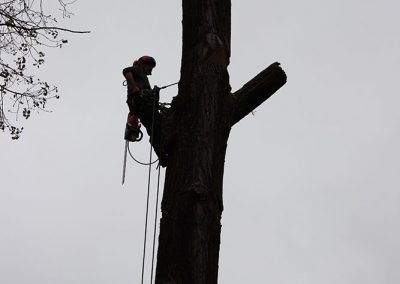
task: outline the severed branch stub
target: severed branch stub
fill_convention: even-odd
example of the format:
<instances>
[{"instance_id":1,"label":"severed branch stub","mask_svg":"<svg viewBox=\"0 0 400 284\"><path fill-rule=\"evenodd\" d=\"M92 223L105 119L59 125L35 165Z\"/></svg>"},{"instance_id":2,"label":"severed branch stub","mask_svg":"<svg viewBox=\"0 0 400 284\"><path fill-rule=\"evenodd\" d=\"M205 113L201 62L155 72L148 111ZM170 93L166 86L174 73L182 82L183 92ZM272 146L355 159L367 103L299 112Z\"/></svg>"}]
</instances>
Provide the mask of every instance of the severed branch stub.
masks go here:
<instances>
[{"instance_id":1,"label":"severed branch stub","mask_svg":"<svg viewBox=\"0 0 400 284\"><path fill-rule=\"evenodd\" d=\"M251 112L271 96L287 82L287 78L285 73L278 62L275 62L260 73L232 95L233 101L233 112L231 127Z\"/></svg>"}]
</instances>

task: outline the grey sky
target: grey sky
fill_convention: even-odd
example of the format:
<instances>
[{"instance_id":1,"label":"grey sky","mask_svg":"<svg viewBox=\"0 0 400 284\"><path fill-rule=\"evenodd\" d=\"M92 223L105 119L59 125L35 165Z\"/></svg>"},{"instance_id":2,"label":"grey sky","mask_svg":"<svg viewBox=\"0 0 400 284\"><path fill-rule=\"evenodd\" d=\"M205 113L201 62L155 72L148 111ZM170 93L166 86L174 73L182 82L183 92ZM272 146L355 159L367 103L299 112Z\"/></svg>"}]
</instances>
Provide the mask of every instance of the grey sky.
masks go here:
<instances>
[{"instance_id":1,"label":"grey sky","mask_svg":"<svg viewBox=\"0 0 400 284\"><path fill-rule=\"evenodd\" d=\"M276 1L234 0L232 4L232 52L230 70L232 89L236 90L272 62L280 61L288 76L288 83L250 116L234 127L228 144L224 189L224 205L219 277L220 283L373 284L396 284L400 282L399 207L400 122L398 78L400 74L399 1ZM109 2L78 2L72 8L75 16L64 23L70 28L92 30L89 36L69 36L69 44L62 49L48 51L42 77L58 85L63 98L48 105L54 113L35 115L25 123L26 128L20 141L13 141L6 135L1 135L0 244L0 284L80 284L136 283L140 280L147 173L147 169L128 161L126 186L121 187L124 126L127 110L121 70L141 54L156 56L158 64L150 79L152 84L163 85L179 80L181 52L181 1L120 1ZM132 145L138 158L147 159L148 145L146 136L142 143ZM161 94L168 102L178 91L173 87Z\"/></svg>"}]
</instances>

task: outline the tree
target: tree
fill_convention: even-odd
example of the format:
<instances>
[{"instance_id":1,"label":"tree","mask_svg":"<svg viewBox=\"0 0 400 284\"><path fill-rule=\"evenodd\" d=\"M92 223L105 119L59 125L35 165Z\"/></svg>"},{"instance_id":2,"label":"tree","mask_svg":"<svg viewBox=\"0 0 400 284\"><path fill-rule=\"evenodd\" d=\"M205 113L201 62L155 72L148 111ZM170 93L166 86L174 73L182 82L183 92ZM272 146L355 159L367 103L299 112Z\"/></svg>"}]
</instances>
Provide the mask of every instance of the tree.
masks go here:
<instances>
[{"instance_id":1,"label":"tree","mask_svg":"<svg viewBox=\"0 0 400 284\"><path fill-rule=\"evenodd\" d=\"M30 71L30 67L37 68L41 67L45 62L45 54L43 50L50 47L57 47L61 48L68 40L60 38L60 32L79 33L87 33L87 31L75 31L63 28L57 26L57 18L49 14L44 12L42 0L38 1L32 0L4 0L0 5L0 130L8 129L11 135L12 139L18 139L23 128L15 126L8 118L7 114L14 114L16 119L21 114L27 120L30 116L32 111L45 111L46 103L49 99L55 98L59 98L57 87L51 85L47 82L35 77ZM69 4L62 1L58 0L61 13L63 18L68 18L71 14L67 8Z\"/></svg>"},{"instance_id":2,"label":"tree","mask_svg":"<svg viewBox=\"0 0 400 284\"><path fill-rule=\"evenodd\" d=\"M178 95L173 99L171 109L174 119L173 123L177 133L176 144L169 154L169 159L166 174L163 198L161 208L162 212L156 273L156 283L204 284L217 283L221 225L224 163L227 143L231 128L286 83L286 76L279 63L274 63L263 71L237 91L232 94L227 69L230 58L231 0L183 0L183 41L181 73Z\"/></svg>"}]
</instances>

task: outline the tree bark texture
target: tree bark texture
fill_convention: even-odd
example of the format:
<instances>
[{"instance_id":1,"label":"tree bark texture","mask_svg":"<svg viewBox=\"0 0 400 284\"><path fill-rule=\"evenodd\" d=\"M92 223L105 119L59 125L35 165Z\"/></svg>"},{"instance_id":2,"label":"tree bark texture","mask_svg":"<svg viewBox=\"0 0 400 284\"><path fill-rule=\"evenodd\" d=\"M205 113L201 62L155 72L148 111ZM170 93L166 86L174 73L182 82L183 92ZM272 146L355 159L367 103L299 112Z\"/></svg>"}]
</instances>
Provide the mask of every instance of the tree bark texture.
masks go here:
<instances>
[{"instance_id":1,"label":"tree bark texture","mask_svg":"<svg viewBox=\"0 0 400 284\"><path fill-rule=\"evenodd\" d=\"M286 75L276 62L234 94L232 95L227 68L229 64L230 52L231 6L230 0L183 0L183 41L181 75L178 94L173 100L171 109L173 113L176 142L174 147L169 154L163 197L161 208L162 212L156 273L156 284L208 284L217 283L221 225L221 216L223 209L222 191L225 156L231 126L269 97L286 82Z\"/></svg>"}]
</instances>

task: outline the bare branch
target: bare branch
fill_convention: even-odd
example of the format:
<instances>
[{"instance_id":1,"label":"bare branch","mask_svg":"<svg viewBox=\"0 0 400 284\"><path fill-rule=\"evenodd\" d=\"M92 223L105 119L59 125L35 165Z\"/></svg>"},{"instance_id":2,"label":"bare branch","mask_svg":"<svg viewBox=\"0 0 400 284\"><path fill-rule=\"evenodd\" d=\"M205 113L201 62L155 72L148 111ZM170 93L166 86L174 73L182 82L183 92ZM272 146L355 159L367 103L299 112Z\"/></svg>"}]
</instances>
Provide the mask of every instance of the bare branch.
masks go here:
<instances>
[{"instance_id":1,"label":"bare branch","mask_svg":"<svg viewBox=\"0 0 400 284\"><path fill-rule=\"evenodd\" d=\"M51 26L53 27L34 27L30 28L21 26L17 26L13 24L9 23L5 23L7 24L0 24L0 26L6 26L14 28L22 29L26 31L30 31L45 30L59 30L71 33L76 33L81 34L86 33L90 33L90 31L79 31L63 28L57 27Z\"/></svg>"},{"instance_id":2,"label":"bare branch","mask_svg":"<svg viewBox=\"0 0 400 284\"><path fill-rule=\"evenodd\" d=\"M15 114L15 121L18 121L18 117L21 113L25 119L30 118L31 110L42 111L48 111L45 107L48 100L54 98L59 98L57 87L51 86L46 82L39 79L34 79L33 75L27 73L32 67L39 68L45 63L45 54L42 50L49 47L61 47L69 41L60 38L61 32L81 34L88 33L91 31L78 31L57 26L57 19L50 14L46 13L42 5L46 2L39 0L7 0L9 1L0 3L0 94L1 98L0 105L0 130L8 129L13 139L17 139L22 131L23 127L17 127L7 118L7 114ZM75 1L69 3L62 0L58 0L63 18L68 18L73 14L66 8Z\"/></svg>"}]
</instances>

